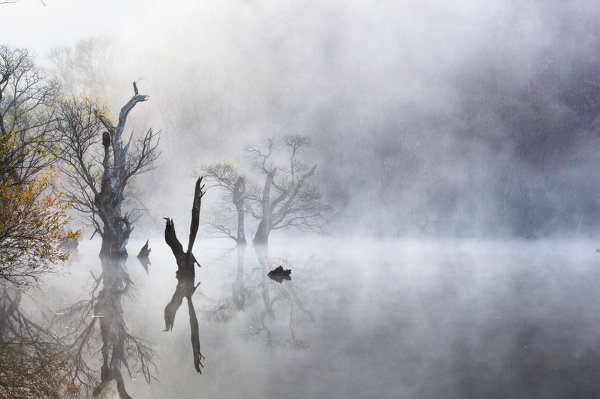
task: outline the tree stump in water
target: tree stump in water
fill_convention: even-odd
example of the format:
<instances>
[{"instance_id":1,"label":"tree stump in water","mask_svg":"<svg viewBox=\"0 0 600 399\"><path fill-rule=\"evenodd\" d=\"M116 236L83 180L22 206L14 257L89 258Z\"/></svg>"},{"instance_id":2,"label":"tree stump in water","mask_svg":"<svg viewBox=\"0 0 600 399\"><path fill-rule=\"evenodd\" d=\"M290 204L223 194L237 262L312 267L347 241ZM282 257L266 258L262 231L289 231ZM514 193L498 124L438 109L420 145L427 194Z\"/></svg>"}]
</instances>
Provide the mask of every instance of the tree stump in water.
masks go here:
<instances>
[{"instance_id":1,"label":"tree stump in water","mask_svg":"<svg viewBox=\"0 0 600 399\"><path fill-rule=\"evenodd\" d=\"M200 348L200 344L198 322L192 300L192 296L200 283L195 285L195 272L194 265L198 264L192 252L193 245L196 237L199 225L199 218L204 186L201 177L196 181L189 238L187 251L184 251L183 247L176 235L173 219L166 218L165 235L165 240L171 249L175 257L178 268L176 273L176 277L178 281L176 288L171 300L167 305L164 312L165 328L164 332L172 330L176 313L185 298L187 299L191 333L192 349L195 369L200 373L203 366L201 362L204 357L201 353Z\"/></svg>"}]
</instances>

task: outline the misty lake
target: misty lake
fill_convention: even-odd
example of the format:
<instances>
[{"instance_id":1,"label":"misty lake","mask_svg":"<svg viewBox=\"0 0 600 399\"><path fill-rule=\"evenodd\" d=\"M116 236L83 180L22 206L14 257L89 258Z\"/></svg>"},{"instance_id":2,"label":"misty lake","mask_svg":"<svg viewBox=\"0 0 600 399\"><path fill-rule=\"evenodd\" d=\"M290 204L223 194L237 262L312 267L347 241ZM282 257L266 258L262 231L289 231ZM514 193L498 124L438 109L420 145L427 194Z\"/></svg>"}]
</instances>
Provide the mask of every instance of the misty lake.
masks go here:
<instances>
[{"instance_id":1,"label":"misty lake","mask_svg":"<svg viewBox=\"0 0 600 399\"><path fill-rule=\"evenodd\" d=\"M148 274L133 254L127 260L124 272L131 279L131 288L121 297L123 323L129 333L152 348L158 378L147 385L135 362L130 359L131 378L123 368L124 382L133 398L247 397L264 398L567 398L597 397L600 387L600 258L592 243L554 242L541 243L409 240L383 242L354 240L275 241L268 250L267 269L281 265L292 269L292 280L280 283L269 279L252 245L240 252L221 241L200 241L194 252L202 266L196 273L196 281L201 283L193 297L198 323L204 367L199 375L194 368L187 309L184 304L177 314L172 331L164 332L163 312L176 286L174 257L160 236L150 239L151 254ZM63 274L50 277L43 304L58 312L101 291L94 282L102 273L96 242L83 242ZM89 349L91 371L99 375L102 363L100 329L97 325ZM96 316L92 312L75 323L63 323L65 329L80 329ZM140 248L144 242L133 240L128 248Z\"/></svg>"}]
</instances>

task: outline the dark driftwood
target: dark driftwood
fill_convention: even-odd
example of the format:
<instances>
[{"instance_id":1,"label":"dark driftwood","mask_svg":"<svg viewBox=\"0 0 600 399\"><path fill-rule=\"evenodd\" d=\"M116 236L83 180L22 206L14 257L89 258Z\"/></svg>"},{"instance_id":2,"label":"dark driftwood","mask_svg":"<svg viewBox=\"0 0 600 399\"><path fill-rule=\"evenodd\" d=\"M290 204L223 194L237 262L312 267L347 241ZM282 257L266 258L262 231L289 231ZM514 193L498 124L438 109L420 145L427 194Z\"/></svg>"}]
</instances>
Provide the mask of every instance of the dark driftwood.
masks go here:
<instances>
[{"instance_id":1,"label":"dark driftwood","mask_svg":"<svg viewBox=\"0 0 600 399\"><path fill-rule=\"evenodd\" d=\"M178 239L175 230L173 219L166 218L165 235L165 240L171 249L175 257L178 268L176 274L178 282L174 293L164 312L165 327L165 331L172 330L176 313L182 303L184 298L186 298L188 306L191 334L192 350L195 369L200 373L203 366L201 362L204 357L201 353L200 344L198 322L192 300L192 296L200 283L195 284L195 271L194 264L198 264L192 252L193 247L199 226L199 218L204 186L200 177L196 182L194 198L192 209L192 216L187 251L184 252L183 246Z\"/></svg>"},{"instance_id":2,"label":"dark driftwood","mask_svg":"<svg viewBox=\"0 0 600 399\"><path fill-rule=\"evenodd\" d=\"M151 264L149 257L151 250L149 247L149 240L147 240L145 244L138 253L137 258L140 263L146 272L148 275L149 273L149 267Z\"/></svg>"},{"instance_id":3,"label":"dark driftwood","mask_svg":"<svg viewBox=\"0 0 600 399\"><path fill-rule=\"evenodd\" d=\"M291 270L289 269L283 269L282 265L278 267L268 273L268 277L275 281L282 284L283 280L291 280Z\"/></svg>"},{"instance_id":4,"label":"dark driftwood","mask_svg":"<svg viewBox=\"0 0 600 399\"><path fill-rule=\"evenodd\" d=\"M148 258L150 254L151 250L149 247L149 239L148 239L143 247L142 247L137 256L139 258Z\"/></svg>"}]
</instances>

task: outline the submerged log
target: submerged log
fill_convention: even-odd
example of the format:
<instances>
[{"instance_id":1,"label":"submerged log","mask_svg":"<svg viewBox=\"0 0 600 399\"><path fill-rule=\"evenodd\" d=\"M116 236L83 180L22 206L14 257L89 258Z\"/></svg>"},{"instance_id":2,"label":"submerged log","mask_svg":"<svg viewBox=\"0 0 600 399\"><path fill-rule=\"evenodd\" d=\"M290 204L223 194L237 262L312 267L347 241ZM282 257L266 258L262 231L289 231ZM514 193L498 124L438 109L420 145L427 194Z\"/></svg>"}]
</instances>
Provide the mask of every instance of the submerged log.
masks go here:
<instances>
[{"instance_id":1,"label":"submerged log","mask_svg":"<svg viewBox=\"0 0 600 399\"><path fill-rule=\"evenodd\" d=\"M143 247L142 247L137 256L139 258L148 258L150 254L151 250L149 247L149 239L148 239Z\"/></svg>"},{"instance_id":2,"label":"submerged log","mask_svg":"<svg viewBox=\"0 0 600 399\"><path fill-rule=\"evenodd\" d=\"M291 270L289 269L283 269L282 265L278 267L268 273L268 277L275 281L276 281L281 284L284 280L291 280Z\"/></svg>"}]
</instances>

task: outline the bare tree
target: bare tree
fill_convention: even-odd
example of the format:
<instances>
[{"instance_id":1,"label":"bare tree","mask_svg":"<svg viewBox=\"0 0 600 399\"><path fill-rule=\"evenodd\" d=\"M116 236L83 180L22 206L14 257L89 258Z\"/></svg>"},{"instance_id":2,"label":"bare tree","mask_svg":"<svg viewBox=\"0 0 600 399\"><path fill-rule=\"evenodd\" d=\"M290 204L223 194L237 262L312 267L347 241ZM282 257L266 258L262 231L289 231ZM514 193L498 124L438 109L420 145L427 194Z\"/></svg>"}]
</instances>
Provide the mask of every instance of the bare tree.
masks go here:
<instances>
[{"instance_id":1,"label":"bare tree","mask_svg":"<svg viewBox=\"0 0 600 399\"><path fill-rule=\"evenodd\" d=\"M292 135L284 138L281 143L272 138L267 140L264 147L253 145L246 147L246 152L253 158L255 169L264 176L264 183L262 189L254 189L246 195L249 201L249 212L259 223L253 242L257 244L267 244L271 231L286 228L293 228L318 232L322 231L327 222L327 214L331 208L328 204L324 203L319 189L309 182L314 175L317 165L309 167L298 159L298 153L312 142L308 136ZM277 166L275 158L280 145L282 145L285 162L281 165Z\"/></svg>"},{"instance_id":2,"label":"bare tree","mask_svg":"<svg viewBox=\"0 0 600 399\"><path fill-rule=\"evenodd\" d=\"M202 176L196 181L192 211L191 224L187 249L185 252L183 247L176 235L174 224L172 219L166 218L165 235L165 240L171 249L175 257L178 268L176 275L178 282L174 293L164 312L165 326L165 331L172 330L176 313L182 303L184 297L187 300L191 334L192 349L195 369L200 373L203 366L202 362L203 356L200 349L200 344L198 322L192 298L192 296L200 284L195 285L195 272L194 265L198 263L193 255L192 250L199 226L199 220L201 205L201 199L205 193L203 191Z\"/></svg>"},{"instance_id":3,"label":"bare tree","mask_svg":"<svg viewBox=\"0 0 600 399\"><path fill-rule=\"evenodd\" d=\"M227 199L234 205L235 211L235 229L232 225L227 207L220 207L220 210L216 212L211 212L212 218L207 221L212 233L235 240L238 245L246 245L245 230L245 211L246 189L246 179L231 163L215 163L204 168L204 175L213 182L215 186L222 188L226 193Z\"/></svg>"},{"instance_id":4,"label":"bare tree","mask_svg":"<svg viewBox=\"0 0 600 399\"><path fill-rule=\"evenodd\" d=\"M105 36L101 37L94 37L79 41L72 46L61 48L56 48L51 51L49 57L53 67L52 72L64 90L70 93L80 93L112 98L113 94L119 92L122 82L117 77L121 63L114 61L125 55L121 52L118 39L114 37Z\"/></svg>"},{"instance_id":5,"label":"bare tree","mask_svg":"<svg viewBox=\"0 0 600 399\"><path fill-rule=\"evenodd\" d=\"M49 153L56 149L55 120L56 122L55 107L59 92L58 84L54 80L48 79L44 71L36 66L32 57L26 49L13 49L0 44L0 141L2 145L2 155L0 165L0 175L1 179L11 178L15 185L22 184L30 179L33 175L47 167L55 159Z\"/></svg>"},{"instance_id":6,"label":"bare tree","mask_svg":"<svg viewBox=\"0 0 600 399\"><path fill-rule=\"evenodd\" d=\"M13 49L0 45L0 279L18 285L36 283L41 275L53 269L59 263L67 259L68 255L60 246L68 219L66 214L70 204L56 189L57 175L48 167L54 162L57 142L55 109L58 93L58 86L55 81L47 78L43 70L36 66L32 57L25 49Z\"/></svg>"},{"instance_id":7,"label":"bare tree","mask_svg":"<svg viewBox=\"0 0 600 399\"><path fill-rule=\"evenodd\" d=\"M149 97L138 93L137 84L133 82L134 95L121 109L116 127L108 118L105 109L87 98L80 100L75 98L62 102L59 128L63 136L62 170L69 179L70 185L70 193L76 203L76 209L88 215L95 230L102 238L101 256L122 256L127 254L126 246L131 232L135 211L124 212L122 208L126 195L126 189L134 177L151 169L158 155L159 132L148 129L142 138L135 140L132 132L128 138L123 137L127 119L130 112L138 103L147 101ZM99 152L100 140L104 151Z\"/></svg>"}]
</instances>

